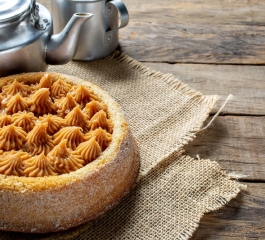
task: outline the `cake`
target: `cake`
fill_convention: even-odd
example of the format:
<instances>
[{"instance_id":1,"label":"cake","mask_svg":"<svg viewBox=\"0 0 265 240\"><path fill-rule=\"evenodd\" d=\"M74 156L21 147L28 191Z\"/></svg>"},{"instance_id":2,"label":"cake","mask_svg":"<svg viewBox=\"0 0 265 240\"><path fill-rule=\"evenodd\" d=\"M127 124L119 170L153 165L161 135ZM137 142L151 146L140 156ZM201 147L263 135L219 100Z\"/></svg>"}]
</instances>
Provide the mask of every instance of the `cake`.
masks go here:
<instances>
[{"instance_id":1,"label":"cake","mask_svg":"<svg viewBox=\"0 0 265 240\"><path fill-rule=\"evenodd\" d=\"M139 156L137 144L132 135L127 122L120 107L104 90L92 83L72 76L55 73L26 73L0 78L0 176L0 230L9 231L43 233L61 231L74 227L98 217L119 203L130 190L137 177L139 169Z\"/></svg>"}]
</instances>

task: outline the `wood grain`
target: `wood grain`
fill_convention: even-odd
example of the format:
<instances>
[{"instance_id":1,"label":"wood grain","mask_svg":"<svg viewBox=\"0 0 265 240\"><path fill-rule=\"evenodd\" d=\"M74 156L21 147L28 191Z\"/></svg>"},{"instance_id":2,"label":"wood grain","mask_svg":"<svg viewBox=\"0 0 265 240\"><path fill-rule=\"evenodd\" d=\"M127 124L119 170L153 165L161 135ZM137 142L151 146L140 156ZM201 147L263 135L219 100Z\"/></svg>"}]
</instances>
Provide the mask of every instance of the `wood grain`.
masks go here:
<instances>
[{"instance_id":1,"label":"wood grain","mask_svg":"<svg viewBox=\"0 0 265 240\"><path fill-rule=\"evenodd\" d=\"M178 1L166 0L143 1L141 0L124 0L130 14L130 24L125 28L120 31L120 36L121 49L133 57L141 61L171 62L192 63L252 64L264 64L265 58L263 47L265 42L264 28L265 22L265 3L257 0L233 0L215 0L211 1L193 0L182 0Z\"/></svg>"},{"instance_id":2,"label":"wood grain","mask_svg":"<svg viewBox=\"0 0 265 240\"><path fill-rule=\"evenodd\" d=\"M132 22L141 20L143 22L179 23L186 24L200 24L223 25L246 25L257 26L264 25L265 19L264 10L265 12L265 2L258 0L205 0L162 0L164 1L156 0L151 1L133 0L123 0L129 10L130 16L130 21Z\"/></svg>"},{"instance_id":3,"label":"wood grain","mask_svg":"<svg viewBox=\"0 0 265 240\"><path fill-rule=\"evenodd\" d=\"M243 175L238 177L238 179L249 181L260 181L265 182L265 138L264 140L265 132L265 117L252 117L244 116L246 117L230 116L219 116L212 124L209 128L199 133L195 139L189 144L185 148L187 154L196 158L198 154L202 159L209 159L217 161L224 170L228 173L233 173Z\"/></svg>"},{"instance_id":4,"label":"wood grain","mask_svg":"<svg viewBox=\"0 0 265 240\"><path fill-rule=\"evenodd\" d=\"M230 101L223 110L221 114L251 115L265 115L265 66L253 66L231 65L218 65L196 64L177 64L155 63L149 63L145 62L144 65L151 68L164 73L172 73L177 78L191 87L207 95L216 94L220 96L220 100L212 113L215 113L222 105L229 94L234 94L234 99Z\"/></svg>"},{"instance_id":5,"label":"wood grain","mask_svg":"<svg viewBox=\"0 0 265 240\"><path fill-rule=\"evenodd\" d=\"M250 239L265 239L265 183L249 183L248 186L247 191L240 193L236 198L232 200L224 207L214 212L204 215L197 230L194 234L192 240L212 240L231 239L235 240Z\"/></svg>"},{"instance_id":6,"label":"wood grain","mask_svg":"<svg viewBox=\"0 0 265 240\"><path fill-rule=\"evenodd\" d=\"M134 22L120 31L120 44L121 50L136 59L142 61L178 63L203 63L236 64L265 64L265 53L264 49L265 39L265 26L255 26L257 27L238 25L223 25L221 26L201 24L187 24L167 23L153 22L149 23L138 21L140 22Z\"/></svg>"}]
</instances>

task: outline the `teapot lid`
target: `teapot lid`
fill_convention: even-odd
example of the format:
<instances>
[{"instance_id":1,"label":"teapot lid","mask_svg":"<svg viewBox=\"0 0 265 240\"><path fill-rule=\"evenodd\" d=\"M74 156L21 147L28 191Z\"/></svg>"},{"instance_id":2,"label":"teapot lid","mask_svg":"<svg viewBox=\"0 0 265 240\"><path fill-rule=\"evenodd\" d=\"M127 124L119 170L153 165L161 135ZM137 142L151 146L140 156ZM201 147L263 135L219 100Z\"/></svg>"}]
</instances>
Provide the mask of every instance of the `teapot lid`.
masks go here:
<instances>
[{"instance_id":1,"label":"teapot lid","mask_svg":"<svg viewBox=\"0 0 265 240\"><path fill-rule=\"evenodd\" d=\"M0 25L3 25L7 26L22 19L25 15L27 15L30 10L30 5L32 1L33 0L0 0Z\"/></svg>"}]
</instances>

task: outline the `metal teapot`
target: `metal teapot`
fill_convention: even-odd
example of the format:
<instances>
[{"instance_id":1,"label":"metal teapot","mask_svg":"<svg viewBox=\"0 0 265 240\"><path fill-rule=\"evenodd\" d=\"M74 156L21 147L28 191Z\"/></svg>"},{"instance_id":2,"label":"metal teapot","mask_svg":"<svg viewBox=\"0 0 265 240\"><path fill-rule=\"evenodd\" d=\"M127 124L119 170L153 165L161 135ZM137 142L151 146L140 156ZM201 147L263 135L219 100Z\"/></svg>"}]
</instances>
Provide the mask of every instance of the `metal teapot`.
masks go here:
<instances>
[{"instance_id":1,"label":"metal teapot","mask_svg":"<svg viewBox=\"0 0 265 240\"><path fill-rule=\"evenodd\" d=\"M79 37L77 50L73 59L77 60L88 61L99 59L110 55L117 47L119 43L119 30L127 25L129 21L129 13L124 3L120 0L50 0L54 23L53 28L55 33L59 33L64 28L71 17L74 13L82 11L89 12L94 14L93 18L82 26L82 30Z\"/></svg>"},{"instance_id":2,"label":"metal teapot","mask_svg":"<svg viewBox=\"0 0 265 240\"><path fill-rule=\"evenodd\" d=\"M53 24L50 12L43 6L35 2L35 0L0 0L0 77L6 76L12 74L26 72L45 71L49 64L64 64L70 61L76 53L79 34L82 26L94 14L86 13L75 13L62 31L58 34L52 35Z\"/></svg>"}]
</instances>

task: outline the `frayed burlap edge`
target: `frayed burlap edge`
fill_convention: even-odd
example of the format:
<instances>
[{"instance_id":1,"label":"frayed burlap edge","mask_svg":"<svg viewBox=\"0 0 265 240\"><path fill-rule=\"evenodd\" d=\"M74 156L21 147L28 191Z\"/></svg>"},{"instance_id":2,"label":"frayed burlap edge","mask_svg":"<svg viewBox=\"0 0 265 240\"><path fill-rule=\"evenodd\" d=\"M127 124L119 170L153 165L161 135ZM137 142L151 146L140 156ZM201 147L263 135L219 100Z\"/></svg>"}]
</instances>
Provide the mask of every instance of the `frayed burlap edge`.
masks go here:
<instances>
[{"instance_id":1,"label":"frayed burlap edge","mask_svg":"<svg viewBox=\"0 0 265 240\"><path fill-rule=\"evenodd\" d=\"M193 131L191 131L185 136L180 139L181 145L176 146L173 150L163 157L159 162L155 162L152 166L144 171L140 171L139 176L137 182L143 177L149 174L150 171L165 160L168 156L172 154L172 152L180 150L180 148L192 141L196 136L197 133L201 130L205 120L207 119L211 111L220 97L217 95L203 95L202 93L191 88L186 84L185 84L178 79L172 74L165 74L161 72L145 66L141 63L126 54L119 52L121 51L116 51L108 57L123 63L130 65L133 69L141 73L158 81L163 81L170 85L172 89L178 90L184 95L190 96L194 104L199 104L204 106L208 109L205 112L205 117L199 122L194 127ZM219 114L220 112L216 113Z\"/></svg>"},{"instance_id":2,"label":"frayed burlap edge","mask_svg":"<svg viewBox=\"0 0 265 240\"><path fill-rule=\"evenodd\" d=\"M246 191L247 189L247 185L242 184L237 181L224 171L221 170L221 168L220 168L220 172L223 173L223 177L227 178L228 180L237 182L238 183L238 187L228 194L226 195L219 196L219 199L216 199L215 203L213 203L211 207L206 208L204 212L202 212L200 216L200 220L201 220L204 215L211 212L216 211L220 209L230 202L231 200L236 198L241 191ZM189 229L186 234L187 237L183 238L182 239L182 240L186 240L192 237L198 227L199 227L200 221L198 221L194 226L194 229ZM217 162L213 161L207 159L207 160L212 162L212 163L216 164L220 167L220 166ZM199 161L207 161L203 159Z\"/></svg>"},{"instance_id":3,"label":"frayed burlap edge","mask_svg":"<svg viewBox=\"0 0 265 240\"><path fill-rule=\"evenodd\" d=\"M201 104L202 103L209 105L214 105L219 98L219 96L217 95L211 95L212 98L209 98L210 95L203 95L202 93L191 88L186 84L182 82L172 74L168 73L169 74L165 74L161 72L145 66L141 63L129 56L125 54L118 51L116 51L111 55L108 57L116 60L122 63L126 63L131 66L134 70L138 71L143 74L149 77L153 77L153 78L158 80L159 81L164 81L169 84L172 88L173 89L180 90L183 94L184 95L188 95L192 97L192 99L196 100L196 102ZM207 114L209 114L212 109L213 108L209 108L209 110ZM200 130L199 126L197 129Z\"/></svg>"},{"instance_id":4,"label":"frayed burlap edge","mask_svg":"<svg viewBox=\"0 0 265 240\"><path fill-rule=\"evenodd\" d=\"M207 96L202 94L202 93L191 88L186 84L185 84L178 79L172 74L165 74L145 66L141 63L125 54L118 51L116 51L109 57L128 64L134 69L147 76L155 78L160 81L162 80L169 84L173 89L177 89L186 94L190 96L196 101L201 104L208 106L210 105L206 114L207 117L195 127L193 132L191 132L187 135L181 139L182 146L186 145L195 138L197 133L208 128L211 124L221 112L228 102L235 97L229 94L223 106L217 112L213 117L212 121L206 126L202 128L204 122L209 115L214 106L220 97L217 95ZM220 173L226 178L231 181L235 181L238 183L238 187L228 194L220 196L212 205L211 207L206 208L204 212L201 212L200 219L206 214L210 212L218 210L224 206L233 199L242 191L247 191L247 185L242 184L237 181L233 176L228 174L224 171L222 171L220 166L216 161L212 161L208 159L201 159L198 161L210 161L215 164L220 168ZM172 153L168 153L164 158L154 164L151 168L144 172L140 172L137 182L148 175L151 172L160 165L164 163ZM194 233L199 226L199 221L195 222L193 228L188 230L183 233L181 239L184 240L191 238ZM183 155L185 151L177 147L174 151L179 151L179 156Z\"/></svg>"},{"instance_id":5,"label":"frayed burlap edge","mask_svg":"<svg viewBox=\"0 0 265 240\"><path fill-rule=\"evenodd\" d=\"M214 202L211 202L211 206L208 206L200 213L198 221L193 221L195 222L189 226L191 227L187 229L182 232L181 233L176 239L177 240L187 240L191 238L194 234L196 230L199 226L201 220L204 215L211 212L216 211L222 208L223 207L233 199L237 197L238 194L242 191L246 191L247 189L247 185L243 184L238 181L238 179L235 179L234 175L228 174L223 170L221 168L218 162L210 160L211 159L202 159L198 158L200 159L196 159L196 161L204 162L208 162L216 166L217 169L220 176L221 177L228 181L233 181L235 184L237 186L230 190L230 192L224 193L216 198ZM152 169L151 169L149 173L152 174L152 171L157 171L160 166L162 165L162 169L163 169L165 165L169 165L172 161L171 157L167 157L156 166ZM182 148L176 152L176 156L179 158L183 157L189 159L194 159L185 154L185 150ZM148 178L148 175L144 176L139 180L145 180L143 179ZM209 198L211 197L210 195Z\"/></svg>"}]
</instances>

